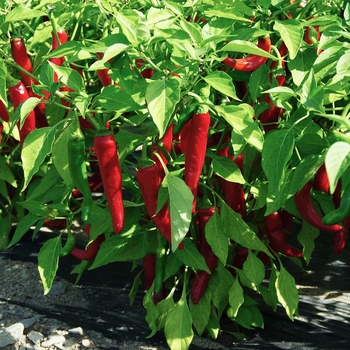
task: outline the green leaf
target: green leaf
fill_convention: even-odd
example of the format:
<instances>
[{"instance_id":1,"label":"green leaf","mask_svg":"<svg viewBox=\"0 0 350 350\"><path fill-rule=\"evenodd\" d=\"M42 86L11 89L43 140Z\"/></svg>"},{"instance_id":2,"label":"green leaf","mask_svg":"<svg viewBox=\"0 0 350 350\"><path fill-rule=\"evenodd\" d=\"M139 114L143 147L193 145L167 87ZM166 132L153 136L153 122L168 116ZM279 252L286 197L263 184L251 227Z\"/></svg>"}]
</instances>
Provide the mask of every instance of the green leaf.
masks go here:
<instances>
[{"instance_id":1,"label":"green leaf","mask_svg":"<svg viewBox=\"0 0 350 350\"><path fill-rule=\"evenodd\" d=\"M213 339L217 339L219 335L220 331L220 326L219 317L215 315L211 314L209 320L209 322L207 326L207 330L209 334Z\"/></svg>"},{"instance_id":2,"label":"green leaf","mask_svg":"<svg viewBox=\"0 0 350 350\"><path fill-rule=\"evenodd\" d=\"M256 234L247 224L242 218L241 215L233 211L225 202L221 202L221 225L222 229L227 236L236 242L244 247L248 248L252 250L256 250L264 252L271 257L271 254L268 249L262 241L258 238Z\"/></svg>"},{"instance_id":3,"label":"green leaf","mask_svg":"<svg viewBox=\"0 0 350 350\"><path fill-rule=\"evenodd\" d=\"M7 182L12 186L16 188L17 187L17 183L15 177L12 172L10 168L11 167L8 167L6 160L1 154L0 157L0 179L1 179Z\"/></svg>"},{"instance_id":4,"label":"green leaf","mask_svg":"<svg viewBox=\"0 0 350 350\"><path fill-rule=\"evenodd\" d=\"M62 249L61 240L61 235L48 240L44 244L41 248L38 255L38 269L41 279L43 283L44 291L45 296L50 290L57 271L58 267L59 256Z\"/></svg>"},{"instance_id":5,"label":"green leaf","mask_svg":"<svg viewBox=\"0 0 350 350\"><path fill-rule=\"evenodd\" d=\"M248 41L244 40L233 40L226 44L225 46L218 50L218 52L223 51L233 52L237 52L249 54L253 54L265 57L267 57L273 60L276 60L276 57L273 55L264 50L259 48L254 44Z\"/></svg>"},{"instance_id":6,"label":"green leaf","mask_svg":"<svg viewBox=\"0 0 350 350\"><path fill-rule=\"evenodd\" d=\"M190 239L185 238L183 241L185 247L181 250L177 249L175 252L176 257L186 265L197 270L203 270L209 273L211 273L205 261L204 257L198 250L195 246Z\"/></svg>"},{"instance_id":7,"label":"green leaf","mask_svg":"<svg viewBox=\"0 0 350 350\"><path fill-rule=\"evenodd\" d=\"M322 86L318 86L312 69L311 69L305 79L302 85L301 90L300 102L309 110L313 110L317 112L324 113L323 101L324 99L324 91Z\"/></svg>"},{"instance_id":8,"label":"green leaf","mask_svg":"<svg viewBox=\"0 0 350 350\"><path fill-rule=\"evenodd\" d=\"M179 244L187 234L192 217L192 212L193 194L189 188L182 179L179 178L168 173L166 177L169 195L169 206L171 221L171 226L172 240L171 244L172 252L176 250Z\"/></svg>"},{"instance_id":9,"label":"green leaf","mask_svg":"<svg viewBox=\"0 0 350 350\"><path fill-rule=\"evenodd\" d=\"M158 330L156 321L159 315L159 311L155 304L154 304L152 296L153 292L153 288L150 288L145 295L143 301L143 305L146 310L146 320L150 329L151 329L151 334L145 338L149 338L153 336L157 331Z\"/></svg>"},{"instance_id":10,"label":"green leaf","mask_svg":"<svg viewBox=\"0 0 350 350\"><path fill-rule=\"evenodd\" d=\"M211 303L211 293L207 288L205 292L197 304L194 304L190 298L190 301L189 306L190 310L193 320L193 325L195 328L199 336L203 336L202 335L206 328L209 322L210 317Z\"/></svg>"},{"instance_id":11,"label":"green leaf","mask_svg":"<svg viewBox=\"0 0 350 350\"><path fill-rule=\"evenodd\" d=\"M230 314L232 317L236 317L238 313L239 309L244 302L244 294L243 289L239 282L237 278L236 278L234 282L228 292L229 294L229 301L230 307L231 309Z\"/></svg>"},{"instance_id":12,"label":"green leaf","mask_svg":"<svg viewBox=\"0 0 350 350\"><path fill-rule=\"evenodd\" d=\"M249 81L249 90L252 100L256 100L261 94L269 85L269 81L265 78L268 76L269 72L267 65L263 65L259 67L259 68L252 72Z\"/></svg>"},{"instance_id":13,"label":"green leaf","mask_svg":"<svg viewBox=\"0 0 350 350\"><path fill-rule=\"evenodd\" d=\"M228 291L231 287L234 282L234 278L230 272L224 267L224 265L219 262L217 267L215 271L212 275L209 281L208 288L212 294L212 303L218 310L219 319L227 306L229 301Z\"/></svg>"},{"instance_id":14,"label":"green leaf","mask_svg":"<svg viewBox=\"0 0 350 350\"><path fill-rule=\"evenodd\" d=\"M278 300L285 309L287 314L289 318L293 321L293 316L297 314L299 300L298 293L295 282L294 277L281 265L275 284Z\"/></svg>"},{"instance_id":15,"label":"green leaf","mask_svg":"<svg viewBox=\"0 0 350 350\"><path fill-rule=\"evenodd\" d=\"M232 81L232 78L226 73L222 71L217 71L209 74L205 77L202 78L211 86L216 90L227 96L232 98L236 100L241 100L237 97L235 87Z\"/></svg>"},{"instance_id":16,"label":"green leaf","mask_svg":"<svg viewBox=\"0 0 350 350\"><path fill-rule=\"evenodd\" d=\"M128 295L129 297L131 307L132 306L135 300L136 294L137 296L138 289L142 282L141 277L142 272L143 274L143 270L141 270L135 277L132 286Z\"/></svg>"},{"instance_id":17,"label":"green leaf","mask_svg":"<svg viewBox=\"0 0 350 350\"><path fill-rule=\"evenodd\" d=\"M8 22L16 22L25 20L29 20L38 17L46 16L48 14L45 12L41 11L22 6L18 6L16 7L11 9L7 14L5 18L5 23Z\"/></svg>"},{"instance_id":18,"label":"green leaf","mask_svg":"<svg viewBox=\"0 0 350 350\"><path fill-rule=\"evenodd\" d=\"M164 331L167 343L170 349L180 349L185 350L189 349L190 344L194 336L192 325L192 318L186 300L186 299L183 295L178 303L172 308L167 317L165 323Z\"/></svg>"},{"instance_id":19,"label":"green leaf","mask_svg":"<svg viewBox=\"0 0 350 350\"><path fill-rule=\"evenodd\" d=\"M26 189L29 183L32 178L37 172L39 168L44 161L46 157L51 151L55 136L56 128L46 127L33 130L25 139L23 147L21 156L22 160L24 175L24 183L22 191Z\"/></svg>"},{"instance_id":20,"label":"green leaf","mask_svg":"<svg viewBox=\"0 0 350 350\"><path fill-rule=\"evenodd\" d=\"M53 62L48 62L49 64L57 75L59 80L60 81L65 85L77 92L83 92L85 89L83 80L80 74L75 70L71 68L67 67L58 66L52 63Z\"/></svg>"},{"instance_id":21,"label":"green leaf","mask_svg":"<svg viewBox=\"0 0 350 350\"><path fill-rule=\"evenodd\" d=\"M20 128L22 128L25 121L25 120L32 111L38 104L41 100L35 97L30 97L30 98L21 103L19 107L17 108L14 116L14 120L16 121L20 118Z\"/></svg>"},{"instance_id":22,"label":"green leaf","mask_svg":"<svg viewBox=\"0 0 350 350\"><path fill-rule=\"evenodd\" d=\"M271 290L266 287L262 285L260 285L258 289L259 292L263 298L264 302L269 306L275 311L277 310L277 298L275 294L273 294Z\"/></svg>"},{"instance_id":23,"label":"green leaf","mask_svg":"<svg viewBox=\"0 0 350 350\"><path fill-rule=\"evenodd\" d=\"M280 34L283 41L286 45L288 49L290 59L293 60L296 56L299 51L302 41L304 33L304 29L302 25L298 20L294 19L290 19L286 21L280 21L276 20L274 25L274 29Z\"/></svg>"},{"instance_id":24,"label":"green leaf","mask_svg":"<svg viewBox=\"0 0 350 350\"><path fill-rule=\"evenodd\" d=\"M247 183L246 182L242 175L242 174L237 165L237 164L227 157L220 157L214 154L215 153L210 153L210 155L209 155L212 159L212 164L214 173L228 181L243 184Z\"/></svg>"},{"instance_id":25,"label":"green leaf","mask_svg":"<svg viewBox=\"0 0 350 350\"><path fill-rule=\"evenodd\" d=\"M210 18L219 17L220 19L225 18L234 20L235 21L247 22L251 21L243 16L242 16L240 12L236 13L238 12L227 11L227 7L225 3L224 5L218 5L214 7L209 8L203 12L205 16Z\"/></svg>"},{"instance_id":26,"label":"green leaf","mask_svg":"<svg viewBox=\"0 0 350 350\"><path fill-rule=\"evenodd\" d=\"M274 202L280 195L285 180L286 166L292 156L294 147L294 140L293 131L284 129L269 132L266 136L262 153L262 167L269 182L269 196L268 201Z\"/></svg>"},{"instance_id":27,"label":"green leaf","mask_svg":"<svg viewBox=\"0 0 350 350\"><path fill-rule=\"evenodd\" d=\"M254 120L254 111L250 105L242 103L238 105L215 106L215 108L218 114L222 116L232 127L235 133L240 135L251 145L259 151L261 151L263 147L264 138L262 132Z\"/></svg>"},{"instance_id":28,"label":"green leaf","mask_svg":"<svg viewBox=\"0 0 350 350\"><path fill-rule=\"evenodd\" d=\"M264 319L259 309L256 305L251 305L253 306L248 306L247 308L250 312L253 318L251 325L255 327L264 328Z\"/></svg>"},{"instance_id":29,"label":"green leaf","mask_svg":"<svg viewBox=\"0 0 350 350\"><path fill-rule=\"evenodd\" d=\"M133 100L132 96L123 91L118 87L114 85L111 85L104 88L101 93L97 98L98 101L101 107L107 111L117 112L120 114L140 109L142 107Z\"/></svg>"},{"instance_id":30,"label":"green leaf","mask_svg":"<svg viewBox=\"0 0 350 350\"><path fill-rule=\"evenodd\" d=\"M166 261L165 270L164 281L165 281L170 277L175 275L179 270L182 265L183 267L183 262L176 256L176 252L177 252L176 250L174 254L169 254L167 257Z\"/></svg>"},{"instance_id":31,"label":"green leaf","mask_svg":"<svg viewBox=\"0 0 350 350\"><path fill-rule=\"evenodd\" d=\"M350 143L339 141L332 144L328 150L325 157L325 164L329 180L330 188L330 192L333 194L339 179L345 171L350 165Z\"/></svg>"},{"instance_id":32,"label":"green leaf","mask_svg":"<svg viewBox=\"0 0 350 350\"><path fill-rule=\"evenodd\" d=\"M159 131L159 137L162 138L166 130L168 125L180 99L180 82L176 79L171 79L169 80L159 80L150 82L147 88L146 92L146 96L147 106L153 120L157 127Z\"/></svg>"},{"instance_id":33,"label":"green leaf","mask_svg":"<svg viewBox=\"0 0 350 350\"><path fill-rule=\"evenodd\" d=\"M304 220L302 222L302 226L301 230L298 235L298 240L301 244L303 247L303 257L305 260L307 265L309 265L312 252L313 252L315 247L314 240L319 236L320 232L319 230L315 228Z\"/></svg>"},{"instance_id":34,"label":"green leaf","mask_svg":"<svg viewBox=\"0 0 350 350\"><path fill-rule=\"evenodd\" d=\"M26 209L31 213L37 216L42 217L49 213L49 208L43 203L39 201L29 200L27 200L23 202L18 202L19 205Z\"/></svg>"},{"instance_id":35,"label":"green leaf","mask_svg":"<svg viewBox=\"0 0 350 350\"><path fill-rule=\"evenodd\" d=\"M243 265L243 272L247 278L257 286L261 284L265 277L265 267L262 261L253 253L249 250L248 256L246 260Z\"/></svg>"},{"instance_id":36,"label":"green leaf","mask_svg":"<svg viewBox=\"0 0 350 350\"><path fill-rule=\"evenodd\" d=\"M212 249L214 254L219 258L221 262L225 265L227 260L228 254L228 240L227 236L223 232L221 220L220 216L216 210L205 226L205 237Z\"/></svg>"},{"instance_id":37,"label":"green leaf","mask_svg":"<svg viewBox=\"0 0 350 350\"><path fill-rule=\"evenodd\" d=\"M156 306L159 312L159 315L157 319L157 329L159 330L164 329L166 320L169 314L169 313L175 306L176 305L173 299L173 293L174 289L173 289L166 298L158 302Z\"/></svg>"},{"instance_id":38,"label":"green leaf","mask_svg":"<svg viewBox=\"0 0 350 350\"><path fill-rule=\"evenodd\" d=\"M0 99L4 104L6 106L8 105L7 98L6 78L7 74L7 68L5 63L4 60L1 60L0 63Z\"/></svg>"},{"instance_id":39,"label":"green leaf","mask_svg":"<svg viewBox=\"0 0 350 350\"><path fill-rule=\"evenodd\" d=\"M18 224L12 238L11 242L10 242L8 247L10 247L17 243L30 229L31 227L35 225L35 223L39 221L38 217L30 213L29 213L21 219Z\"/></svg>"}]
</instances>

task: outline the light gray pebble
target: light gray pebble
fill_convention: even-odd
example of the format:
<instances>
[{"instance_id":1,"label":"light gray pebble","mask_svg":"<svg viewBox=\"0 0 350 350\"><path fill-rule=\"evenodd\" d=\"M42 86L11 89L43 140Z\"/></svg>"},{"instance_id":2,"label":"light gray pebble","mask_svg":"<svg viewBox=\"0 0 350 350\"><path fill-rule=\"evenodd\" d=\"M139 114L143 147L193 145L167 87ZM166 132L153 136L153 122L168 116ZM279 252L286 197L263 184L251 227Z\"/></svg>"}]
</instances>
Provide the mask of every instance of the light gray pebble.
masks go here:
<instances>
[{"instance_id":1,"label":"light gray pebble","mask_svg":"<svg viewBox=\"0 0 350 350\"><path fill-rule=\"evenodd\" d=\"M44 339L44 335L41 333L33 330L31 331L27 334L28 339L34 343L35 344L39 343L40 342Z\"/></svg>"},{"instance_id":2,"label":"light gray pebble","mask_svg":"<svg viewBox=\"0 0 350 350\"><path fill-rule=\"evenodd\" d=\"M22 339L24 330L24 327L22 323L16 323L12 325L1 330L0 331L0 348L16 343L17 341Z\"/></svg>"},{"instance_id":3,"label":"light gray pebble","mask_svg":"<svg viewBox=\"0 0 350 350\"><path fill-rule=\"evenodd\" d=\"M60 295L65 293L67 286L65 283L60 281L60 282L55 283L53 284L51 289L49 293L49 295L55 296L56 295Z\"/></svg>"},{"instance_id":4,"label":"light gray pebble","mask_svg":"<svg viewBox=\"0 0 350 350\"><path fill-rule=\"evenodd\" d=\"M84 335L83 329L81 327L78 327L70 329L67 331L71 334L78 335Z\"/></svg>"},{"instance_id":5,"label":"light gray pebble","mask_svg":"<svg viewBox=\"0 0 350 350\"><path fill-rule=\"evenodd\" d=\"M49 347L52 345L58 346L63 345L66 340L66 339L63 335L53 334L48 336L47 340L44 341L40 344L44 347Z\"/></svg>"}]
</instances>

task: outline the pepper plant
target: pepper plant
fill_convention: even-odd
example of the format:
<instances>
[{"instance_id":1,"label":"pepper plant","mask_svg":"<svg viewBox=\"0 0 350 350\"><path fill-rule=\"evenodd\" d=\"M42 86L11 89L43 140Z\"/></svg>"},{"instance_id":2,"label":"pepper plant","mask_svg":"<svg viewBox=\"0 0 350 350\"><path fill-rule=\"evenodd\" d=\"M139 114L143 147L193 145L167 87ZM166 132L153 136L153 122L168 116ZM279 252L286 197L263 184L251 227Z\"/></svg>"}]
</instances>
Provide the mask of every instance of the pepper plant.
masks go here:
<instances>
[{"instance_id":1,"label":"pepper plant","mask_svg":"<svg viewBox=\"0 0 350 350\"><path fill-rule=\"evenodd\" d=\"M55 227L57 234L43 245L38 256L38 267L45 294L50 291L59 263L68 253L79 259L73 271L78 281L82 273L117 261L143 262L143 269L136 276L129 295L131 301L146 288L143 301L151 336L163 330L170 349L187 349L195 333L216 338L220 335L220 320L224 314L232 320L232 332L236 334L265 325L255 296L260 296L273 310L282 305L291 321L298 315L298 293L294 279L285 264L289 260L301 268L308 265L320 234L334 234L334 252L341 253L345 246L350 222L349 195L349 109L350 9L347 1L288 1L284 0L190 1L145 0L126 2L113 0L89 1L32 0L20 2L2 1L0 16L0 98L1 136L0 161L1 227L0 247L11 247L29 232L35 237L43 226ZM76 247L72 224L83 227L89 239L85 249Z\"/></svg>"}]
</instances>

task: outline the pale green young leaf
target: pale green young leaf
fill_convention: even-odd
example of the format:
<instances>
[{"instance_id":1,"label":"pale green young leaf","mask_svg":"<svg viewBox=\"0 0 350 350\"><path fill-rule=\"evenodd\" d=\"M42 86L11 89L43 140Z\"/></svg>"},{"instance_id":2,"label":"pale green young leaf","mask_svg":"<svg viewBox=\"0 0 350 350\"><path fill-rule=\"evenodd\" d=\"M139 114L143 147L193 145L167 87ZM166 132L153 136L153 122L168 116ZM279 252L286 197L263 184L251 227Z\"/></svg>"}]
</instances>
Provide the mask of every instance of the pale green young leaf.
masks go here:
<instances>
[{"instance_id":1,"label":"pale green young leaf","mask_svg":"<svg viewBox=\"0 0 350 350\"><path fill-rule=\"evenodd\" d=\"M171 221L171 226L172 240L171 245L172 251L176 250L179 244L187 234L192 217L192 211L193 195L191 191L182 179L172 175L170 173L165 177L168 185L169 199L169 206Z\"/></svg>"},{"instance_id":2,"label":"pale green young leaf","mask_svg":"<svg viewBox=\"0 0 350 350\"><path fill-rule=\"evenodd\" d=\"M283 41L286 45L288 49L290 59L293 60L296 56L298 52L301 45L304 33L304 29L302 25L298 20L294 19L290 19L287 21L280 21L276 20L274 25L274 29L279 33Z\"/></svg>"},{"instance_id":3,"label":"pale green young leaf","mask_svg":"<svg viewBox=\"0 0 350 350\"><path fill-rule=\"evenodd\" d=\"M325 159L325 164L330 186L330 192L333 193L337 185L339 179L345 171L350 165L350 144L346 142L342 141L338 141L331 145L326 154Z\"/></svg>"},{"instance_id":4,"label":"pale green young leaf","mask_svg":"<svg viewBox=\"0 0 350 350\"><path fill-rule=\"evenodd\" d=\"M236 92L236 90L231 77L226 73L222 71L216 71L211 73L204 77L203 78L206 82L208 84L221 93L238 101L241 100L237 97Z\"/></svg>"},{"instance_id":5,"label":"pale green young leaf","mask_svg":"<svg viewBox=\"0 0 350 350\"><path fill-rule=\"evenodd\" d=\"M30 7L24 6L17 6L8 11L8 12L5 18L5 23L8 22L17 22L25 20L29 20L35 18L45 16L47 15L47 13L39 10L28 8Z\"/></svg>"},{"instance_id":6,"label":"pale green young leaf","mask_svg":"<svg viewBox=\"0 0 350 350\"><path fill-rule=\"evenodd\" d=\"M262 261L253 253L249 250L248 256L246 260L243 265L243 272L247 278L257 286L261 284L265 277L265 267Z\"/></svg>"},{"instance_id":7,"label":"pale green young leaf","mask_svg":"<svg viewBox=\"0 0 350 350\"><path fill-rule=\"evenodd\" d=\"M176 79L170 79L168 80L159 80L151 82L149 84L146 91L146 96L147 106L153 120L157 127L159 131L159 137L161 138L164 134L174 112L180 99L180 82Z\"/></svg>"},{"instance_id":8,"label":"pale green young leaf","mask_svg":"<svg viewBox=\"0 0 350 350\"><path fill-rule=\"evenodd\" d=\"M22 128L25 121L28 116L38 104L41 100L36 97L31 97L26 100L22 102L18 108L16 110L14 117L14 121L20 120L20 128Z\"/></svg>"},{"instance_id":9,"label":"pale green young leaf","mask_svg":"<svg viewBox=\"0 0 350 350\"><path fill-rule=\"evenodd\" d=\"M209 273L210 273L210 271L205 261L204 257L198 250L195 246L190 239L183 239L184 247L182 250L177 249L175 252L176 257L184 264L188 266L197 270L203 270Z\"/></svg>"},{"instance_id":10,"label":"pale green young leaf","mask_svg":"<svg viewBox=\"0 0 350 350\"><path fill-rule=\"evenodd\" d=\"M44 295L48 294L50 290L58 268L58 263L60 254L62 249L61 240L61 235L48 240L44 244L41 248L38 255L38 269L43 285L44 291Z\"/></svg>"},{"instance_id":11,"label":"pale green young leaf","mask_svg":"<svg viewBox=\"0 0 350 350\"><path fill-rule=\"evenodd\" d=\"M177 349L188 350L194 335L192 327L192 317L189 309L187 303L186 299L183 295L178 302L170 311L166 319L165 323L164 332L168 346L172 349Z\"/></svg>"},{"instance_id":12,"label":"pale green young leaf","mask_svg":"<svg viewBox=\"0 0 350 350\"><path fill-rule=\"evenodd\" d=\"M244 293L243 289L238 280L238 278L237 277L228 292L229 294L229 302L231 310L230 312L231 312L232 317L236 317L238 313L239 309L244 302Z\"/></svg>"},{"instance_id":13,"label":"pale green young leaf","mask_svg":"<svg viewBox=\"0 0 350 350\"><path fill-rule=\"evenodd\" d=\"M281 265L275 284L277 295L278 300L285 309L288 316L292 321L295 315L297 315L298 305L299 301L298 290L297 290L294 277Z\"/></svg>"},{"instance_id":14,"label":"pale green young leaf","mask_svg":"<svg viewBox=\"0 0 350 350\"><path fill-rule=\"evenodd\" d=\"M199 336L201 336L205 330L209 322L210 317L211 303L211 293L209 289L206 289L206 290L202 296L197 304L194 304L190 298L189 306L190 310L193 320L193 325L195 328Z\"/></svg>"},{"instance_id":15,"label":"pale green young leaf","mask_svg":"<svg viewBox=\"0 0 350 350\"><path fill-rule=\"evenodd\" d=\"M236 133L241 135L247 142L259 151L261 151L263 147L264 140L262 132L254 120L254 111L250 105L242 103L238 105L215 106L215 108L219 115L221 115L232 127Z\"/></svg>"},{"instance_id":16,"label":"pale green young leaf","mask_svg":"<svg viewBox=\"0 0 350 350\"><path fill-rule=\"evenodd\" d=\"M225 265L227 260L228 254L228 237L224 234L223 230L220 216L216 210L205 226L205 237L212 249L214 254L219 258L221 262Z\"/></svg>"},{"instance_id":17,"label":"pale green young leaf","mask_svg":"<svg viewBox=\"0 0 350 350\"><path fill-rule=\"evenodd\" d=\"M24 142L21 156L22 160L22 165L24 173L24 184L22 190L23 191L26 189L29 183L32 178L36 173L41 165L45 160L46 156L51 152L53 143L55 138L56 128L54 127L44 127L42 128L35 129L27 135Z\"/></svg>"}]
</instances>

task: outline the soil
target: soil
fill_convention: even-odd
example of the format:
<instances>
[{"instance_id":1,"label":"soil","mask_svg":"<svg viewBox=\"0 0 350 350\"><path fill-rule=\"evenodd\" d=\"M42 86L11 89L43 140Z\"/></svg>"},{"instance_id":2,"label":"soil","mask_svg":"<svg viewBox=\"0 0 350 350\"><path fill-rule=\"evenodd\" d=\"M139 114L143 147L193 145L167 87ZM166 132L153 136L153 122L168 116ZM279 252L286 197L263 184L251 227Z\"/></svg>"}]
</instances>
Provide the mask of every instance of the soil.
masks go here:
<instances>
[{"instance_id":1,"label":"soil","mask_svg":"<svg viewBox=\"0 0 350 350\"><path fill-rule=\"evenodd\" d=\"M142 286L131 307L128 295L134 278L142 267L138 266L133 271L130 263L117 263L84 273L78 285L75 284L77 275L70 275L71 270L79 263L73 256L62 259L51 293L44 295L37 267L37 253L49 233L41 233L32 241L29 235L11 249L0 253L0 349L8 350L105 349L125 349L164 350L168 349L163 333L159 331L153 338L147 338L150 332L146 321L142 301L145 292ZM333 255L331 248L331 237L324 236L317 249L309 266L302 270L287 261L286 265L296 279L300 296L299 310L300 316L295 319L294 323L289 320L281 307L274 313L260 301L266 328L247 331L240 342L232 333L243 330L236 330L230 320L222 319L223 331L217 340L195 336L190 350L212 349L347 349L350 338L349 330L350 316L349 308L350 300L350 250L348 246L340 255Z\"/></svg>"}]
</instances>

